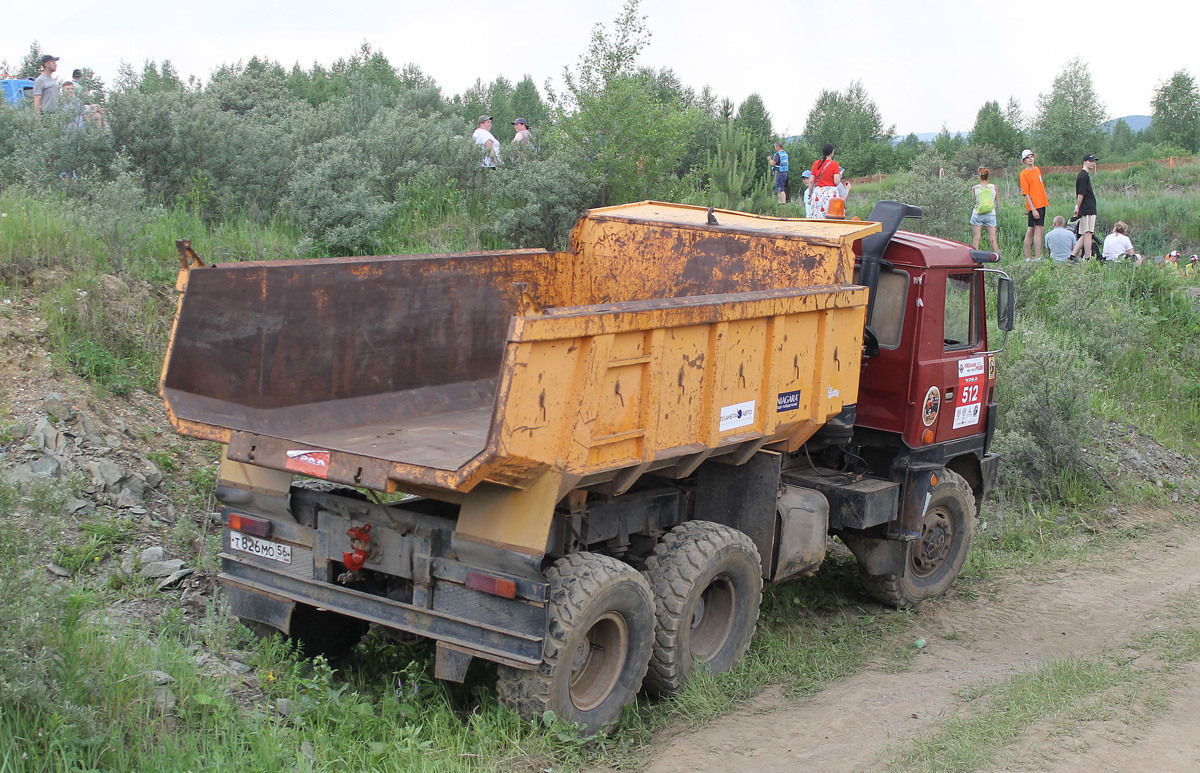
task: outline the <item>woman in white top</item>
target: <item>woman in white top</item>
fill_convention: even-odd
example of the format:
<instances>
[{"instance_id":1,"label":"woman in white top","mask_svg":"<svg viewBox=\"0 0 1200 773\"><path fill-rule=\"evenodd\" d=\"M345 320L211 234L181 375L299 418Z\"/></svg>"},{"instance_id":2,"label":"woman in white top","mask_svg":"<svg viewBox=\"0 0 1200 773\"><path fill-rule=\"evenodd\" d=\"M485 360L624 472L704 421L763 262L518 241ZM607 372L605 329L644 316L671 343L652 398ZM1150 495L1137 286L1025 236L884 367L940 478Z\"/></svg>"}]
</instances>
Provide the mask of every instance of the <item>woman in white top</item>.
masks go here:
<instances>
[{"instance_id":1,"label":"woman in white top","mask_svg":"<svg viewBox=\"0 0 1200 773\"><path fill-rule=\"evenodd\" d=\"M970 220L972 228L972 247L978 250L981 239L981 229L986 226L991 246L993 252L999 253L997 234L997 220L995 211L998 197L996 186L989 182L990 169L984 167L978 167L980 183L973 187L975 205Z\"/></svg>"},{"instance_id":2,"label":"woman in white top","mask_svg":"<svg viewBox=\"0 0 1200 773\"><path fill-rule=\"evenodd\" d=\"M1141 263L1141 256L1136 254L1131 241L1127 235L1128 225L1119 220L1115 225L1113 231L1105 237L1103 245L1102 256L1104 261L1120 261L1125 258L1133 258L1137 263Z\"/></svg>"}]
</instances>

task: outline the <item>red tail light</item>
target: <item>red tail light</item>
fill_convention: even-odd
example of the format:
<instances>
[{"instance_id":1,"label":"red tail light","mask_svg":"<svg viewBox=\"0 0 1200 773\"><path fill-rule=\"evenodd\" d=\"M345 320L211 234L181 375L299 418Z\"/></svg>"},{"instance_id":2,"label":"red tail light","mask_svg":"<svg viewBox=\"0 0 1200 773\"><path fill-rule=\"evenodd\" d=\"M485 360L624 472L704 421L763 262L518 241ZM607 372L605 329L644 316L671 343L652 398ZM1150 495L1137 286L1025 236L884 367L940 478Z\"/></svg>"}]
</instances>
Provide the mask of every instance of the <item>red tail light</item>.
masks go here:
<instances>
[{"instance_id":1,"label":"red tail light","mask_svg":"<svg viewBox=\"0 0 1200 773\"><path fill-rule=\"evenodd\" d=\"M229 528L236 531L265 538L270 538L273 523L269 520L231 512L228 519Z\"/></svg>"}]
</instances>

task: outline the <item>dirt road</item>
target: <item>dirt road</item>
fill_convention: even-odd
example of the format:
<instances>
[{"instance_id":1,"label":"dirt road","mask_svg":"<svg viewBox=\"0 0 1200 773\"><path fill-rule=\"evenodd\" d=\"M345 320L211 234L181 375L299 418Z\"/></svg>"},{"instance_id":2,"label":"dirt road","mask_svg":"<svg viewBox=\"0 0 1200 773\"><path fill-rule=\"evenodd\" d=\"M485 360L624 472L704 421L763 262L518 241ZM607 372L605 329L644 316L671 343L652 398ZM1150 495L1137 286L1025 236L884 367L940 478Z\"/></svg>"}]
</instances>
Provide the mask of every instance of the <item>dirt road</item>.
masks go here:
<instances>
[{"instance_id":1,"label":"dirt road","mask_svg":"<svg viewBox=\"0 0 1200 773\"><path fill-rule=\"evenodd\" d=\"M768 690L737 713L667 740L645 769L651 773L888 770L884 752L900 750L907 739L934 732L942 720L971 710L958 694L965 688L991 682L1067 655L1086 657L1116 650L1163 623L1175 602L1200 586L1200 530L1176 528L1169 538L1129 543L1103 569L1064 569L1032 578L1013 577L999 582L994 592L972 601L950 600L920 609L913 637L924 637L929 644L902 674L868 670L828 688L801 705L789 700L778 690ZM1111 721L1086 723L1078 738L1049 738L1035 731L1024 743L1032 754L1019 749L1000 758L999 769L1066 771L1200 771L1200 664L1193 662L1171 678L1170 707L1146 724Z\"/></svg>"}]
</instances>

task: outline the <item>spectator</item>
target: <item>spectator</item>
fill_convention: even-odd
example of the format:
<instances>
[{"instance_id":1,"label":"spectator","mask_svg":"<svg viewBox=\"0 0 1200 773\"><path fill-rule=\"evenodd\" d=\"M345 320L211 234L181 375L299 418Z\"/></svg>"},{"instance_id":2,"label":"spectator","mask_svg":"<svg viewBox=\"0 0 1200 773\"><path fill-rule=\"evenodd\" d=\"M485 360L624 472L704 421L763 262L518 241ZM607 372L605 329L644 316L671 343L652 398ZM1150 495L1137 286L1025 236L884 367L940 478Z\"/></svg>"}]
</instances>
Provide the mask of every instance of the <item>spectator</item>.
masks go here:
<instances>
[{"instance_id":1,"label":"spectator","mask_svg":"<svg viewBox=\"0 0 1200 773\"><path fill-rule=\"evenodd\" d=\"M998 197L996 186L989 182L990 170L986 167L979 167L978 171L980 182L973 187L975 205L970 220L972 228L972 245L974 249L978 249L980 244L982 228L986 226L992 251L998 254L997 221L995 210Z\"/></svg>"},{"instance_id":2,"label":"spectator","mask_svg":"<svg viewBox=\"0 0 1200 773\"><path fill-rule=\"evenodd\" d=\"M1025 167L1019 175L1020 188L1027 210L1027 229L1024 240L1024 256L1026 261L1030 260L1031 247L1037 259L1041 259L1041 255L1044 223L1048 200L1040 168L1035 165L1037 155L1030 149L1024 149L1020 157Z\"/></svg>"},{"instance_id":3,"label":"spectator","mask_svg":"<svg viewBox=\"0 0 1200 773\"><path fill-rule=\"evenodd\" d=\"M805 208L805 218L812 218L812 210L811 193L813 177L811 171L806 169L802 171L801 177L805 186L805 190L802 195Z\"/></svg>"},{"instance_id":4,"label":"spectator","mask_svg":"<svg viewBox=\"0 0 1200 773\"><path fill-rule=\"evenodd\" d=\"M516 133L511 143L514 145L528 144L531 140L531 133L528 126L528 122L523 118L518 118L512 122Z\"/></svg>"},{"instance_id":5,"label":"spectator","mask_svg":"<svg viewBox=\"0 0 1200 773\"><path fill-rule=\"evenodd\" d=\"M1045 235L1045 244L1052 260L1059 263L1074 259L1073 251L1077 242L1075 234L1065 227L1065 219L1061 216L1056 216L1053 221L1053 229Z\"/></svg>"},{"instance_id":6,"label":"spectator","mask_svg":"<svg viewBox=\"0 0 1200 773\"><path fill-rule=\"evenodd\" d=\"M1138 265L1142 259L1135 251L1131 241L1127 235L1128 225L1122 221L1118 221L1110 234L1106 236L1103 243L1102 254L1103 260L1115 262L1127 258L1133 258Z\"/></svg>"},{"instance_id":7,"label":"spectator","mask_svg":"<svg viewBox=\"0 0 1200 773\"><path fill-rule=\"evenodd\" d=\"M775 180L774 189L778 196L778 202L782 204L786 203L786 193L788 177L789 163L788 153L783 149L783 143L777 140L774 144L775 151L770 158L770 165L775 171Z\"/></svg>"},{"instance_id":8,"label":"spectator","mask_svg":"<svg viewBox=\"0 0 1200 773\"><path fill-rule=\"evenodd\" d=\"M71 80L75 85L77 94L81 99L85 93L85 89L82 82L83 78L82 70L77 68L73 70Z\"/></svg>"},{"instance_id":9,"label":"spectator","mask_svg":"<svg viewBox=\"0 0 1200 773\"><path fill-rule=\"evenodd\" d=\"M475 143L483 148L484 152L481 163L482 167L486 169L496 169L501 161L499 150L499 143L491 132L492 122L492 117L487 115L480 115L477 127L473 134L473 139Z\"/></svg>"},{"instance_id":10,"label":"spectator","mask_svg":"<svg viewBox=\"0 0 1200 773\"><path fill-rule=\"evenodd\" d=\"M1184 273L1185 277L1191 279L1191 278L1200 276L1200 256L1193 254L1189 259L1187 266L1184 269Z\"/></svg>"},{"instance_id":11,"label":"spectator","mask_svg":"<svg viewBox=\"0 0 1200 773\"><path fill-rule=\"evenodd\" d=\"M60 111L68 117L66 127L70 130L86 130L86 123L84 118L85 106L76 96L76 85L73 80L64 82L61 87L61 98Z\"/></svg>"},{"instance_id":12,"label":"spectator","mask_svg":"<svg viewBox=\"0 0 1200 773\"><path fill-rule=\"evenodd\" d=\"M845 202L848 198L849 194L852 189L852 184L845 179L845 170L843 169L841 176L842 177L837 186L837 197L842 199Z\"/></svg>"},{"instance_id":13,"label":"spectator","mask_svg":"<svg viewBox=\"0 0 1200 773\"><path fill-rule=\"evenodd\" d=\"M1092 242L1097 212L1097 204L1092 185L1091 175L1096 169L1097 156L1088 153L1083 160L1083 167L1077 176L1076 185L1077 200L1074 210L1074 217L1079 219L1075 229L1080 237L1072 252L1072 257L1081 256L1086 259L1092 255Z\"/></svg>"},{"instance_id":14,"label":"spectator","mask_svg":"<svg viewBox=\"0 0 1200 773\"><path fill-rule=\"evenodd\" d=\"M57 68L58 57L47 54L41 58L42 73L35 79L33 89L33 104L35 112L56 112L59 108L59 85L53 75Z\"/></svg>"},{"instance_id":15,"label":"spectator","mask_svg":"<svg viewBox=\"0 0 1200 773\"><path fill-rule=\"evenodd\" d=\"M838 162L834 161L835 149L832 144L826 143L822 148L822 157L814 162L812 168L812 186L808 195L808 200L811 205L811 217L818 219L826 219L829 207L829 201L837 195L837 187L841 181L841 171Z\"/></svg>"},{"instance_id":16,"label":"spectator","mask_svg":"<svg viewBox=\"0 0 1200 773\"><path fill-rule=\"evenodd\" d=\"M1179 270L1179 260L1181 256L1180 252L1177 250L1173 250L1168 252L1164 259L1165 265L1173 270Z\"/></svg>"}]
</instances>

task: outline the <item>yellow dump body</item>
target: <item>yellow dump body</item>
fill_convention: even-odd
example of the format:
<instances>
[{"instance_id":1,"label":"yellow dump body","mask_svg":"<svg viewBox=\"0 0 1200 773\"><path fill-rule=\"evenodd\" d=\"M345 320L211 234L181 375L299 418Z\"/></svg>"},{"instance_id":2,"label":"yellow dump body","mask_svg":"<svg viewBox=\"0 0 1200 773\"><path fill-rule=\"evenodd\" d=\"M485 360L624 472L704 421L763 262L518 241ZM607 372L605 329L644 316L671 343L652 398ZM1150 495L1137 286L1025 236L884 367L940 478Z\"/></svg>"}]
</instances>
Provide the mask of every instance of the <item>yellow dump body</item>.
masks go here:
<instances>
[{"instance_id":1,"label":"yellow dump body","mask_svg":"<svg viewBox=\"0 0 1200 773\"><path fill-rule=\"evenodd\" d=\"M601 485L622 492L645 471L683 477L712 455L742 460L764 446L794 449L857 396L866 289L853 284L853 241L880 230L877 223L769 218L718 210L711 225L705 208L645 202L589 211L575 227L568 252L524 251L231 264L190 270L164 367L160 390L177 432L228 444L229 460L385 491L412 491L452 500L478 488L546 489L541 496L551 503L574 487ZM483 537L499 543L521 542L495 533Z\"/></svg>"}]
</instances>

